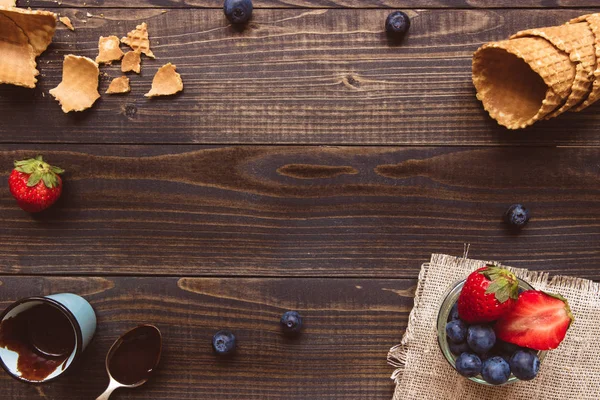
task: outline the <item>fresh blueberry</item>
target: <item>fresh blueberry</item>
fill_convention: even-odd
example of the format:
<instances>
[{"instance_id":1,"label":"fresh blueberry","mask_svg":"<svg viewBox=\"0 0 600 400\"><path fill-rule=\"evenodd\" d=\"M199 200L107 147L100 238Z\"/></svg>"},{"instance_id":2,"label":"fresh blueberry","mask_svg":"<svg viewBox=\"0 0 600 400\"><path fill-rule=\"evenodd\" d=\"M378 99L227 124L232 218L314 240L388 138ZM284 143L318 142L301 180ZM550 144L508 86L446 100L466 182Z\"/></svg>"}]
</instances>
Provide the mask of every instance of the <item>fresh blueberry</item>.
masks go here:
<instances>
[{"instance_id":1,"label":"fresh blueberry","mask_svg":"<svg viewBox=\"0 0 600 400\"><path fill-rule=\"evenodd\" d=\"M473 377L477 375L481 372L482 366L482 361L477 355L470 353L465 352L458 356L455 362L456 370L462 375L466 377Z\"/></svg>"},{"instance_id":2,"label":"fresh blueberry","mask_svg":"<svg viewBox=\"0 0 600 400\"><path fill-rule=\"evenodd\" d=\"M405 13L401 11L394 11L388 15L385 25L386 32L389 36L397 38L401 38L406 34L410 27L410 20L409 16Z\"/></svg>"},{"instance_id":3,"label":"fresh blueberry","mask_svg":"<svg viewBox=\"0 0 600 400\"><path fill-rule=\"evenodd\" d=\"M512 372L518 379L525 380L530 380L536 377L538 373L540 365L540 361L538 357L534 352L525 350L519 350L512 355L509 364Z\"/></svg>"},{"instance_id":4,"label":"fresh blueberry","mask_svg":"<svg viewBox=\"0 0 600 400\"><path fill-rule=\"evenodd\" d=\"M291 335L299 333L302 328L303 323L301 315L295 311L286 311L282 316L280 320L282 331L286 334Z\"/></svg>"},{"instance_id":5,"label":"fresh blueberry","mask_svg":"<svg viewBox=\"0 0 600 400\"><path fill-rule=\"evenodd\" d=\"M523 205L519 204L514 204L509 207L504 216L507 223L513 227L517 228L521 228L526 225L530 218L529 212Z\"/></svg>"},{"instance_id":6,"label":"fresh blueberry","mask_svg":"<svg viewBox=\"0 0 600 400\"><path fill-rule=\"evenodd\" d=\"M469 352L471 351L467 343L465 342L459 343L455 343L448 341L448 345L450 350L454 355L458 356L462 354L462 353Z\"/></svg>"},{"instance_id":7,"label":"fresh blueberry","mask_svg":"<svg viewBox=\"0 0 600 400\"><path fill-rule=\"evenodd\" d=\"M253 9L253 5L251 0L225 0L224 5L224 12L228 20L233 24L244 24L248 22L251 18Z\"/></svg>"},{"instance_id":8,"label":"fresh blueberry","mask_svg":"<svg viewBox=\"0 0 600 400\"><path fill-rule=\"evenodd\" d=\"M446 328L446 334L449 341L456 343L460 343L465 341L466 339L468 326L464 321L460 320L454 320L447 323Z\"/></svg>"},{"instance_id":9,"label":"fresh blueberry","mask_svg":"<svg viewBox=\"0 0 600 400\"><path fill-rule=\"evenodd\" d=\"M228 355L234 352L236 347L236 339L233 333L227 330L220 330L213 336L212 345L215 352L220 355Z\"/></svg>"},{"instance_id":10,"label":"fresh blueberry","mask_svg":"<svg viewBox=\"0 0 600 400\"><path fill-rule=\"evenodd\" d=\"M473 325L468 328L467 338L467 342L469 346L472 350L478 354L484 354L491 350L495 344L496 340L496 336L494 330L490 326L484 325Z\"/></svg>"},{"instance_id":11,"label":"fresh blueberry","mask_svg":"<svg viewBox=\"0 0 600 400\"><path fill-rule=\"evenodd\" d=\"M455 303L451 309L451 310L449 314L448 321L451 321L460 319L458 312L458 303Z\"/></svg>"},{"instance_id":12,"label":"fresh blueberry","mask_svg":"<svg viewBox=\"0 0 600 400\"><path fill-rule=\"evenodd\" d=\"M481 375L485 381L491 384L498 385L504 383L509 379L511 371L508 363L502 358L498 356L496 356L486 360L483 364L481 371Z\"/></svg>"}]
</instances>

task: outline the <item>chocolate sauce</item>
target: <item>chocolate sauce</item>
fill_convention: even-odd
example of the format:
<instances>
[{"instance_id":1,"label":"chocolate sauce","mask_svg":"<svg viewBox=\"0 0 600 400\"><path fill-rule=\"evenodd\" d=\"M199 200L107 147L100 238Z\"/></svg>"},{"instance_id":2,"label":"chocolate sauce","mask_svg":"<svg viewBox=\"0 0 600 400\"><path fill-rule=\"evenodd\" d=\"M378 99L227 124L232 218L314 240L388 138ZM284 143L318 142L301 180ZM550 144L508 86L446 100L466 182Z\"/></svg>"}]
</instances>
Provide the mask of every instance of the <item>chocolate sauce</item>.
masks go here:
<instances>
[{"instance_id":1,"label":"chocolate sauce","mask_svg":"<svg viewBox=\"0 0 600 400\"><path fill-rule=\"evenodd\" d=\"M157 329L151 326L142 326L132 330L119 339L114 348L113 353L109 361L109 370L112 377L120 383L127 385L132 385L148 379L156 367L159 361L161 352L161 337Z\"/></svg>"},{"instance_id":2,"label":"chocolate sauce","mask_svg":"<svg viewBox=\"0 0 600 400\"><path fill-rule=\"evenodd\" d=\"M70 321L61 311L54 307L46 304L40 304L26 310L13 317L4 320L0 325L0 346L18 353L17 368L23 379L34 381L42 381L59 368L70 355L75 348L76 342L75 333Z\"/></svg>"}]
</instances>

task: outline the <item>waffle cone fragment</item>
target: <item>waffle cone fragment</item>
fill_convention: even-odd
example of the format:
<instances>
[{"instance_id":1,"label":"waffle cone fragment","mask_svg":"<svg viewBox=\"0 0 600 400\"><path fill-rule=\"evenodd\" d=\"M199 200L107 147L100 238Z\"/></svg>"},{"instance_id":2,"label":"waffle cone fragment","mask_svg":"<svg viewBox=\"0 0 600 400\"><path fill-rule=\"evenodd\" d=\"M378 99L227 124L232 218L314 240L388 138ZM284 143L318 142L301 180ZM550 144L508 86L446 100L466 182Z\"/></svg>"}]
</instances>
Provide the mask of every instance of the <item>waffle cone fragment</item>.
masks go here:
<instances>
[{"instance_id":1,"label":"waffle cone fragment","mask_svg":"<svg viewBox=\"0 0 600 400\"><path fill-rule=\"evenodd\" d=\"M69 29L69 30L74 31L75 31L75 29L69 17L65 16L63 16L59 18L59 21Z\"/></svg>"},{"instance_id":2,"label":"waffle cone fragment","mask_svg":"<svg viewBox=\"0 0 600 400\"><path fill-rule=\"evenodd\" d=\"M151 58L155 58L154 54L150 49L149 34L148 36L147 24L144 22L128 33L127 36L122 38L121 42L130 46L134 51L138 51L142 53Z\"/></svg>"},{"instance_id":3,"label":"waffle cone fragment","mask_svg":"<svg viewBox=\"0 0 600 400\"><path fill-rule=\"evenodd\" d=\"M112 80L106 92L108 94L119 94L126 93L130 92L130 88L129 79L127 76L122 76Z\"/></svg>"},{"instance_id":4,"label":"waffle cone fragment","mask_svg":"<svg viewBox=\"0 0 600 400\"><path fill-rule=\"evenodd\" d=\"M510 129L524 128L543 118L561 106L568 98L575 75L575 68L567 54L557 49L545 39L534 37L528 37L498 42L488 43L476 51L473 58L473 82L477 90L477 96L491 116L504 126Z\"/></svg>"},{"instance_id":5,"label":"waffle cone fragment","mask_svg":"<svg viewBox=\"0 0 600 400\"><path fill-rule=\"evenodd\" d=\"M183 90L183 83L180 74L176 72L176 66L170 63L168 63L159 69L153 79L152 87L149 93L145 94L146 97L166 96L174 94Z\"/></svg>"},{"instance_id":6,"label":"waffle cone fragment","mask_svg":"<svg viewBox=\"0 0 600 400\"><path fill-rule=\"evenodd\" d=\"M55 88L50 90L50 94L56 98L61 105L63 112L67 113L71 111L82 111L91 107L100 96L98 92L98 87L99 67L94 61L86 57L82 57L73 55L67 55L64 60L63 67L62 82Z\"/></svg>"},{"instance_id":7,"label":"waffle cone fragment","mask_svg":"<svg viewBox=\"0 0 600 400\"><path fill-rule=\"evenodd\" d=\"M45 51L51 42L56 29L57 18L56 14L47 11L31 10L16 8L5 9L0 6L0 13L11 19L14 23L18 25L28 38L30 44L34 50L37 57Z\"/></svg>"},{"instance_id":8,"label":"waffle cone fragment","mask_svg":"<svg viewBox=\"0 0 600 400\"><path fill-rule=\"evenodd\" d=\"M139 51L128 51L124 56L121 63L121 72L127 72L131 71L135 72L139 74L141 70L141 56Z\"/></svg>"},{"instance_id":9,"label":"waffle cone fragment","mask_svg":"<svg viewBox=\"0 0 600 400\"><path fill-rule=\"evenodd\" d=\"M120 60L124 54L120 48L120 42L118 37L114 36L110 36L106 37L100 36L98 46L99 50L99 54L96 58L96 63L101 63L110 64L114 61Z\"/></svg>"},{"instance_id":10,"label":"waffle cone fragment","mask_svg":"<svg viewBox=\"0 0 600 400\"><path fill-rule=\"evenodd\" d=\"M37 81L36 77L39 73L36 68L35 58L45 50L51 42L56 28L56 15L50 12L25 10L11 7L0 6L0 83L12 84L30 88L34 88Z\"/></svg>"},{"instance_id":11,"label":"waffle cone fragment","mask_svg":"<svg viewBox=\"0 0 600 400\"><path fill-rule=\"evenodd\" d=\"M586 21L578 23L545 28L533 29L519 32L510 38L529 37L533 36L545 38L558 49L568 54L572 63L576 66L576 73L569 97L563 106L559 109L548 115L546 118L554 117L562 113L583 102L589 95L592 89L593 78L593 74L596 64L596 57L594 44L595 38Z\"/></svg>"},{"instance_id":12,"label":"waffle cone fragment","mask_svg":"<svg viewBox=\"0 0 600 400\"><path fill-rule=\"evenodd\" d=\"M39 73L36 68L35 53L33 47L30 45L27 37L19 27L11 20L2 14L0 15L0 83L6 83L29 88L34 88L37 81L36 77Z\"/></svg>"},{"instance_id":13,"label":"waffle cone fragment","mask_svg":"<svg viewBox=\"0 0 600 400\"><path fill-rule=\"evenodd\" d=\"M569 24L577 24L583 22L587 23L594 36L594 47L596 60L596 64L593 70L593 82L591 92L589 95L581 104L574 108L574 111L581 111L600 99L600 14L596 13L582 16L570 21Z\"/></svg>"}]
</instances>

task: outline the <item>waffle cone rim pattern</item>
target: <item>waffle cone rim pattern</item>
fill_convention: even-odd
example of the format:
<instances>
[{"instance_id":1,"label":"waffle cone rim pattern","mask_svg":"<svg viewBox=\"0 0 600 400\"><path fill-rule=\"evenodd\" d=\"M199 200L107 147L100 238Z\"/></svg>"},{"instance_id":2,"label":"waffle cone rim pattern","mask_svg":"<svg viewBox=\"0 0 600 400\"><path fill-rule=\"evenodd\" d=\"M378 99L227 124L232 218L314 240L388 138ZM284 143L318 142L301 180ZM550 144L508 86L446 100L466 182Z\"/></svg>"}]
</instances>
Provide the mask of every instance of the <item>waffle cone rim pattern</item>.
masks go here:
<instances>
[{"instance_id":1,"label":"waffle cone rim pattern","mask_svg":"<svg viewBox=\"0 0 600 400\"><path fill-rule=\"evenodd\" d=\"M541 74L532 67L526 56L519 51L513 52L516 48L511 45L510 50L505 45L509 40L504 41L487 43L480 47L473 55L473 69L472 78L477 91L476 97L482 102L484 108L497 123L509 129L520 129L531 125L537 121L544 119L547 115L556 110L566 98L556 93L552 86L548 81L548 77L544 78ZM515 56L522 60L537 74L543 79L546 86L546 95L542 102L538 111L533 117L523 122L515 122L501 121L501 115L503 112L489 105L485 99L485 95L490 89L484 89L481 85L482 78L479 78L477 58L480 53L490 48L499 49Z\"/></svg>"}]
</instances>

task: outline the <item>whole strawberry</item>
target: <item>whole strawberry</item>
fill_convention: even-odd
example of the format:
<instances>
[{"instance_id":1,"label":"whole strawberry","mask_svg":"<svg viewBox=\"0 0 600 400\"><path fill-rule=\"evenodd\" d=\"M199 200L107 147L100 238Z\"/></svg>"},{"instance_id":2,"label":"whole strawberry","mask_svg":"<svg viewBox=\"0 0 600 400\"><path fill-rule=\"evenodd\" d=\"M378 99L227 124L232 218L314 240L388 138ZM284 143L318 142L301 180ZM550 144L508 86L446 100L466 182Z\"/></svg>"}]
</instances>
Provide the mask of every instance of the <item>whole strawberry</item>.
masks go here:
<instances>
[{"instance_id":1,"label":"whole strawberry","mask_svg":"<svg viewBox=\"0 0 600 400\"><path fill-rule=\"evenodd\" d=\"M463 287L458 300L458 312L461 319L469 324L489 322L497 320L511 310L515 305L518 298L518 282L516 276L511 272L505 269L494 266L486 266L475 271L469 275Z\"/></svg>"},{"instance_id":2,"label":"whole strawberry","mask_svg":"<svg viewBox=\"0 0 600 400\"><path fill-rule=\"evenodd\" d=\"M34 213L39 212L49 207L58 200L62 192L62 181L59 175L65 171L60 168L52 166L43 161L42 155L38 155L36 158L19 161L15 161L15 167L9 178L9 188L11 193L23 210Z\"/></svg>"}]
</instances>

